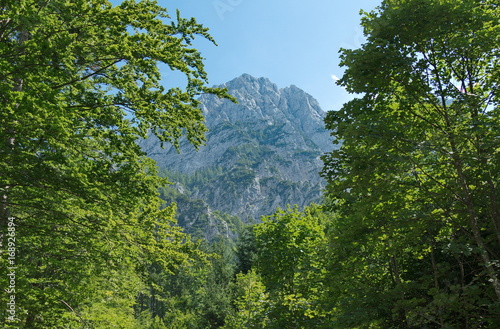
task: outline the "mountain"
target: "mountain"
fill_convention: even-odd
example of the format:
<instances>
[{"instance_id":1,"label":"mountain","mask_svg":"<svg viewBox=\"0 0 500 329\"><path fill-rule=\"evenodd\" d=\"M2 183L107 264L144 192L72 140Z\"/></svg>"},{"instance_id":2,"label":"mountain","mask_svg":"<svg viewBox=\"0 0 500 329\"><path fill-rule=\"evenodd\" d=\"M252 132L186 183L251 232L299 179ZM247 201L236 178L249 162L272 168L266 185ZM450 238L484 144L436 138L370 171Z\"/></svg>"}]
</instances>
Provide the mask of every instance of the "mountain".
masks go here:
<instances>
[{"instance_id":1,"label":"mountain","mask_svg":"<svg viewBox=\"0 0 500 329\"><path fill-rule=\"evenodd\" d=\"M256 78L245 74L220 86L228 88L230 94L238 100L237 104L227 100L222 100L212 95L200 96L201 106L209 131L207 135L207 144L197 152L186 142L181 143L181 151L180 155L172 145L162 149L157 139L150 138L139 143L148 155L156 161L170 179L177 182L177 191L182 190L181 194L188 193L190 198L203 200L209 208L241 218L245 222L257 220L263 215L269 215L278 207L284 208L288 205L296 204L302 207L320 199L324 183L318 174L322 167L321 155L333 149L329 134L324 127L323 119L325 115L318 103L314 98L296 86L291 86L281 89L266 78Z\"/></svg>"}]
</instances>

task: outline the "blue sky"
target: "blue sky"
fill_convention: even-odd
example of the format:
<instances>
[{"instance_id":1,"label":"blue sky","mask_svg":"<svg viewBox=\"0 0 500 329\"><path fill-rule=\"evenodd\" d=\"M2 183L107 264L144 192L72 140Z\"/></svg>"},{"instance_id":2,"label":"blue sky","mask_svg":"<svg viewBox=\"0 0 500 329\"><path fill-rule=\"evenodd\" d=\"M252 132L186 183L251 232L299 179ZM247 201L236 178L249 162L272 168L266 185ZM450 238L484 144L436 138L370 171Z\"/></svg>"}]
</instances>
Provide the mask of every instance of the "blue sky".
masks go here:
<instances>
[{"instance_id":1,"label":"blue sky","mask_svg":"<svg viewBox=\"0 0 500 329\"><path fill-rule=\"evenodd\" d=\"M173 17L177 8L183 17L195 17L197 21L210 29L210 33L218 44L218 48L205 40L197 40L194 44L206 59L205 63L210 85L221 84L245 73L258 77L266 77L282 88L293 84L303 89L317 99L324 110L338 110L342 104L351 98L343 89L335 85L333 76L342 76L342 70L339 65L339 48L358 48L363 42L359 10L369 11L381 3L373 0L237 0L158 0L159 4L168 9Z\"/></svg>"}]
</instances>

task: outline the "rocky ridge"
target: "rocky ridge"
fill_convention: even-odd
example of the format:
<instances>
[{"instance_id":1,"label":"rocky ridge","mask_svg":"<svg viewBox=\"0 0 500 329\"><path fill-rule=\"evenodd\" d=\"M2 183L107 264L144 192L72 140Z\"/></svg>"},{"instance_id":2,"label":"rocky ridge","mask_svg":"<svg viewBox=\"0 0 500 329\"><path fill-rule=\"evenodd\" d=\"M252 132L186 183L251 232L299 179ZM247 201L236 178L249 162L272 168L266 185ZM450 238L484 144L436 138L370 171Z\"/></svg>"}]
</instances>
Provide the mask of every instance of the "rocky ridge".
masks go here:
<instances>
[{"instance_id":1,"label":"rocky ridge","mask_svg":"<svg viewBox=\"0 0 500 329\"><path fill-rule=\"evenodd\" d=\"M281 89L266 78L256 78L245 74L221 86L228 88L230 94L237 98L238 104L210 95L200 96L201 106L209 131L207 135L207 144L197 152L185 142L181 143L181 151L180 155L171 145L162 150L159 143L154 137L140 142L141 146L151 158L173 178L177 177L179 183L189 191L191 198L203 200L210 208L239 217L244 221L258 220L262 215L269 215L278 207L284 208L289 204L296 204L302 207L319 200L324 183L318 174L322 166L321 155L332 150L331 138L323 123L324 113L314 98L296 86L291 86Z\"/></svg>"}]
</instances>

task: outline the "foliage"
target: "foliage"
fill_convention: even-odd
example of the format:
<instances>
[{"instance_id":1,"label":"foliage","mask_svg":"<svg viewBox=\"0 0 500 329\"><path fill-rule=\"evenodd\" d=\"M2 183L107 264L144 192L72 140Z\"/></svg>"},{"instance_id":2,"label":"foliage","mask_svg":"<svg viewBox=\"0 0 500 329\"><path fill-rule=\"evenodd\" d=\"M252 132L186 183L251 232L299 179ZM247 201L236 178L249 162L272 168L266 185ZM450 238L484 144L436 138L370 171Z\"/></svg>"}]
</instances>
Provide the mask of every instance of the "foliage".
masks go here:
<instances>
[{"instance_id":1,"label":"foliage","mask_svg":"<svg viewBox=\"0 0 500 329\"><path fill-rule=\"evenodd\" d=\"M207 184L223 175L224 175L223 168L218 166L211 167L201 168L197 170L192 174L188 174L177 172L170 171L164 168L160 170L160 175L169 179L169 181L176 182L181 184L187 188L188 192L194 191L200 185Z\"/></svg>"},{"instance_id":2,"label":"foliage","mask_svg":"<svg viewBox=\"0 0 500 329\"><path fill-rule=\"evenodd\" d=\"M183 133L195 147L203 143L205 129L196 96L210 92L225 98L224 90L205 88L206 78L200 53L190 45L196 35L213 41L205 29L193 19L170 18L165 10L152 1L125 1L114 7L107 0L75 1L6 0L0 3L0 96L2 107L0 114L0 187L2 198L0 217L1 234L6 237L8 218L13 218L16 230L16 321L13 325L29 328L51 328L88 325L94 327L125 326L132 317L138 317L132 311L134 299L151 281L146 270L149 264L157 264L167 272L186 262L192 252L187 237L175 226L173 206L159 210L158 188L166 181L157 177L155 165L144 156L134 141L152 131L161 141L176 144ZM188 81L184 89L176 87L167 90L161 84L160 63L182 73ZM1 281L6 279L7 258L2 255ZM1 323L7 326L5 308L1 308ZM9 296L2 292L0 300L3 306ZM110 274L123 279L119 281L108 280Z\"/></svg>"},{"instance_id":3,"label":"foliage","mask_svg":"<svg viewBox=\"0 0 500 329\"><path fill-rule=\"evenodd\" d=\"M483 328L500 326L500 197L499 83L500 15L497 0L385 0L377 10L364 14L362 21L367 41L360 49L341 51L342 65L347 69L339 84L359 96L325 117L326 125L343 145L325 156L326 206L279 210L245 231L240 219L207 208L203 201L189 199L198 185L227 180L225 195L237 197L238 186L252 183L261 157L272 156L269 148L247 143L230 149L226 155L235 158L237 166L227 173L219 166L186 175L165 171L159 177L154 163L143 154L135 141L151 133L177 147L183 135L196 147L203 145L206 130L196 97L205 92L228 98L224 90L208 88L201 55L190 45L196 35L213 41L206 28L177 14L175 20L153 1L124 1L117 7L105 0L6 0L0 3L0 141L0 233L4 250L0 262L0 280L11 285L0 296L2 306L15 296L15 321L10 321L6 307L0 311L2 327L47 328L432 328ZM186 76L186 87L166 89L161 83L161 64ZM198 239L208 224L227 231L208 242L193 243L176 223L176 218ZM274 142L282 137L282 127L268 126L247 135ZM165 175L185 185L186 193L166 185ZM296 190L296 184L278 184L277 190ZM237 244L229 239L229 231L242 233ZM176 204L190 210L176 216ZM274 178L262 178L263 187L271 184Z\"/></svg>"},{"instance_id":4,"label":"foliage","mask_svg":"<svg viewBox=\"0 0 500 329\"><path fill-rule=\"evenodd\" d=\"M325 233L326 228L323 214L317 206L312 206L301 212L296 207L285 211L279 209L271 216L263 217L263 223L254 226L257 253L256 268L269 295L269 303L267 316L269 323L265 328L320 328L327 316L321 305L321 297L325 281L325 252L327 244Z\"/></svg>"},{"instance_id":5,"label":"foliage","mask_svg":"<svg viewBox=\"0 0 500 329\"><path fill-rule=\"evenodd\" d=\"M157 279L157 285L149 293L142 296L139 307L141 311L149 311L163 323L166 328L184 328L188 329L205 328L219 328L224 325L227 315L231 313L231 295L229 291L229 286L234 274L234 246L230 240L222 239L209 243L205 242L200 248L206 252L201 257L193 258L191 262L183 265L174 273L166 273L156 266L149 269Z\"/></svg>"},{"instance_id":6,"label":"foliage","mask_svg":"<svg viewBox=\"0 0 500 329\"><path fill-rule=\"evenodd\" d=\"M500 296L498 265L500 255L499 166L500 145L498 137L500 96L498 92L500 29L498 4L494 1L386 0L376 11L365 14L362 22L367 40L360 49L342 51L341 59L346 71L339 83L349 91L362 96L345 104L341 110L328 113L325 123L332 133L342 144L341 148L324 156L325 165L323 175L328 181L327 195L330 208L338 212L340 218L333 222L330 237L330 271L334 283L330 285L331 307L337 311L337 328L477 328L498 325Z\"/></svg>"},{"instance_id":7,"label":"foliage","mask_svg":"<svg viewBox=\"0 0 500 329\"><path fill-rule=\"evenodd\" d=\"M245 274L249 272L254 266L257 259L257 248L255 234L252 226L245 226L240 232L236 244L236 248L237 266L236 273L240 273Z\"/></svg>"},{"instance_id":8,"label":"foliage","mask_svg":"<svg viewBox=\"0 0 500 329\"><path fill-rule=\"evenodd\" d=\"M232 286L233 294L232 298L234 301L235 311L229 314L226 323L222 328L231 329L237 329L241 328L256 329L267 328L270 321L267 315L269 306L268 294L266 293L265 288L260 277L254 270L243 273L236 274L236 279Z\"/></svg>"}]
</instances>

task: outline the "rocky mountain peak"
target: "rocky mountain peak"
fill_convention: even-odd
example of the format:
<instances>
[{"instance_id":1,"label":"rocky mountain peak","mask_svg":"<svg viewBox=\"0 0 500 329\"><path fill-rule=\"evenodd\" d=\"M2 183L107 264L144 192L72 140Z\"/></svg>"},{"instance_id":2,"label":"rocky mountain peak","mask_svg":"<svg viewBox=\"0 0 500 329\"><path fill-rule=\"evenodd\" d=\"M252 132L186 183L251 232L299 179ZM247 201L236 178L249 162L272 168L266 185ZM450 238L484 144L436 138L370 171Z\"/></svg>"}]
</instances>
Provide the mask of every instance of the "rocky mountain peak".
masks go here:
<instances>
[{"instance_id":1,"label":"rocky mountain peak","mask_svg":"<svg viewBox=\"0 0 500 329\"><path fill-rule=\"evenodd\" d=\"M197 152L186 145L181 145L181 155L172 147L161 149L158 141L153 138L140 142L143 149L163 168L172 173L203 176L203 180L185 188L191 190L191 196L203 200L213 209L234 215L246 220L250 218L257 219L262 215L272 214L277 206L283 208L290 204L304 206L320 198L323 182L318 173L323 165L319 157L333 148L329 134L324 127L323 119L325 114L313 97L294 85L282 89L266 78L256 78L246 73L222 85L238 100L237 104L227 100L222 100L212 95L204 95L199 98L209 131L207 135L207 144Z\"/></svg>"},{"instance_id":2,"label":"rocky mountain peak","mask_svg":"<svg viewBox=\"0 0 500 329\"><path fill-rule=\"evenodd\" d=\"M270 125L285 124L294 130L303 131L324 153L331 145L329 138L325 136L325 131L323 121L325 114L317 101L303 90L294 85L281 89L267 78L256 78L248 74L244 74L220 86L228 88L230 94L238 100L238 105L226 100L220 100L211 95L204 95L200 99L207 122L207 126L215 126L223 122L227 122L235 124L244 122L248 125L260 125L265 124Z\"/></svg>"},{"instance_id":3,"label":"rocky mountain peak","mask_svg":"<svg viewBox=\"0 0 500 329\"><path fill-rule=\"evenodd\" d=\"M258 91L260 93L265 93L267 89L267 91L271 91L278 92L279 89L277 85L272 82L267 78L262 77L256 78L246 73L224 84L222 84L232 90L243 90L247 91L254 90Z\"/></svg>"}]
</instances>

